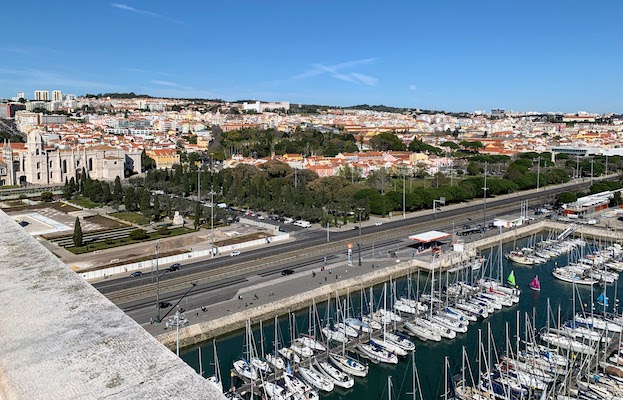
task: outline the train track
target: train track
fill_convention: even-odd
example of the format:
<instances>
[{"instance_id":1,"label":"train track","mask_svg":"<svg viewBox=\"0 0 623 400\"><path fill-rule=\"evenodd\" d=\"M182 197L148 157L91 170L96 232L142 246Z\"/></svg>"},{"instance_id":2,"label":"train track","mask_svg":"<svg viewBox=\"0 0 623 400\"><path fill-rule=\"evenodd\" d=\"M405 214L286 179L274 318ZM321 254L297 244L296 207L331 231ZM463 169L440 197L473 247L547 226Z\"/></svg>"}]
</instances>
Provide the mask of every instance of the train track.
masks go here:
<instances>
[{"instance_id":1,"label":"train track","mask_svg":"<svg viewBox=\"0 0 623 400\"><path fill-rule=\"evenodd\" d=\"M220 280L255 272L261 272L278 265L295 260L303 255L307 257L316 255L320 257L341 250L345 252L349 243L358 242L362 245L399 237L404 237L406 231L412 232L421 228L432 229L446 227L459 217L462 221L475 216L481 216L483 210L477 210L458 215L444 216L434 219L432 213L421 217L411 225L387 229L381 232L365 234L359 237L338 240L328 243L314 243L325 239L320 237L315 240L310 240L309 247L290 251L284 248L287 244L279 248L285 251L276 254L258 259L210 269L164 280L159 281L159 290L161 296L173 291L188 288L190 284L204 285ZM116 304L120 304L155 296L157 289L156 282L145 285L123 289L103 294ZM487 212L496 213L517 209L515 204L502 205L489 207ZM301 243L291 242L297 246Z\"/></svg>"}]
</instances>

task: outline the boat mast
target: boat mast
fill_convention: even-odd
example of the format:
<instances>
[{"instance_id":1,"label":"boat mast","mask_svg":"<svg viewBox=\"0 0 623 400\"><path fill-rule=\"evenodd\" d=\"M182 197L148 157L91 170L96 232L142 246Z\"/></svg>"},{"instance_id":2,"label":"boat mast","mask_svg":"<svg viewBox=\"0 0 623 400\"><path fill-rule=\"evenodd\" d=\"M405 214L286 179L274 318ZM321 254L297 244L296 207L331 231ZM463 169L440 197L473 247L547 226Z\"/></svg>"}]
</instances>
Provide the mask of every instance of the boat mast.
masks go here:
<instances>
[{"instance_id":1,"label":"boat mast","mask_svg":"<svg viewBox=\"0 0 623 400\"><path fill-rule=\"evenodd\" d=\"M434 254L433 254L431 266L432 271L431 284L430 304L430 319L432 320L433 311L433 307L434 285L434 281L435 263L435 259Z\"/></svg>"}]
</instances>

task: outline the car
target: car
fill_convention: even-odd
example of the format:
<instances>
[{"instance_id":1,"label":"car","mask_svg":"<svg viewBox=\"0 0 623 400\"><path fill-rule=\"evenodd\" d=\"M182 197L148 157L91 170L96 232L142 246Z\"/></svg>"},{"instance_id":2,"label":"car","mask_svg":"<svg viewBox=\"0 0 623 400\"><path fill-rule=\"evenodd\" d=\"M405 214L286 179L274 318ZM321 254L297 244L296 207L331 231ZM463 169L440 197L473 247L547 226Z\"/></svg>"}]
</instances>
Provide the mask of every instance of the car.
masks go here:
<instances>
[{"instance_id":1,"label":"car","mask_svg":"<svg viewBox=\"0 0 623 400\"><path fill-rule=\"evenodd\" d=\"M132 273L129 275L132 277L138 277L143 276L143 273L140 271L136 271Z\"/></svg>"},{"instance_id":2,"label":"car","mask_svg":"<svg viewBox=\"0 0 623 400\"><path fill-rule=\"evenodd\" d=\"M181 268L181 264L177 263L174 264L164 270L167 272L173 272L179 270Z\"/></svg>"},{"instance_id":3,"label":"car","mask_svg":"<svg viewBox=\"0 0 623 400\"><path fill-rule=\"evenodd\" d=\"M237 250L233 251L230 254L230 256L237 256L241 254L241 252Z\"/></svg>"},{"instance_id":4,"label":"car","mask_svg":"<svg viewBox=\"0 0 623 400\"><path fill-rule=\"evenodd\" d=\"M26 221L19 221L18 223L21 227L25 227L29 225L30 223Z\"/></svg>"},{"instance_id":5,"label":"car","mask_svg":"<svg viewBox=\"0 0 623 400\"><path fill-rule=\"evenodd\" d=\"M472 227L468 224L464 224L466 225L463 225L463 229L469 229Z\"/></svg>"},{"instance_id":6,"label":"car","mask_svg":"<svg viewBox=\"0 0 623 400\"><path fill-rule=\"evenodd\" d=\"M380 226L384 223L381 221L376 221L375 224L375 226Z\"/></svg>"},{"instance_id":7,"label":"car","mask_svg":"<svg viewBox=\"0 0 623 400\"><path fill-rule=\"evenodd\" d=\"M261 215L260 214L257 218L259 219L257 220L265 220L265 217Z\"/></svg>"},{"instance_id":8,"label":"car","mask_svg":"<svg viewBox=\"0 0 623 400\"><path fill-rule=\"evenodd\" d=\"M295 271L291 269L286 269L281 272L281 275L290 275L294 274Z\"/></svg>"},{"instance_id":9,"label":"car","mask_svg":"<svg viewBox=\"0 0 623 400\"><path fill-rule=\"evenodd\" d=\"M172 303L164 301L160 302L159 303L159 308L167 308L172 307Z\"/></svg>"},{"instance_id":10,"label":"car","mask_svg":"<svg viewBox=\"0 0 623 400\"><path fill-rule=\"evenodd\" d=\"M280 226L278 229L279 232L286 232L284 228Z\"/></svg>"}]
</instances>

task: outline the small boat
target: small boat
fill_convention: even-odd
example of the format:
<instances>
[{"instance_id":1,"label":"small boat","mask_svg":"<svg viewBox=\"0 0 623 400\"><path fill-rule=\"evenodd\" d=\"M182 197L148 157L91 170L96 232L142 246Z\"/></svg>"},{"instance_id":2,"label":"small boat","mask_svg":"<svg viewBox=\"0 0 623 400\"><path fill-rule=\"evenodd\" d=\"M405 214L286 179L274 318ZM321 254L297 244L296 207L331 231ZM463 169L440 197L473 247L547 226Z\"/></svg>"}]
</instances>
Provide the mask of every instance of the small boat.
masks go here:
<instances>
[{"instance_id":1,"label":"small boat","mask_svg":"<svg viewBox=\"0 0 623 400\"><path fill-rule=\"evenodd\" d=\"M314 353L312 349L295 340L290 347L299 357L306 358L313 357Z\"/></svg>"},{"instance_id":2,"label":"small boat","mask_svg":"<svg viewBox=\"0 0 623 400\"><path fill-rule=\"evenodd\" d=\"M300 363L301 359L300 358L292 349L287 347L282 347L284 348L279 349L279 354L283 357L288 361L290 361L294 363Z\"/></svg>"},{"instance_id":3,"label":"small boat","mask_svg":"<svg viewBox=\"0 0 623 400\"><path fill-rule=\"evenodd\" d=\"M296 339L295 338L295 343L311 348L312 350L322 352L326 350L326 347L321 343L315 339L311 337L307 336L303 336Z\"/></svg>"},{"instance_id":4,"label":"small boat","mask_svg":"<svg viewBox=\"0 0 623 400\"><path fill-rule=\"evenodd\" d=\"M319 394L314 390L307 384L295 376L288 372L284 372L283 375L284 381L286 385L290 392L290 396L295 399L319 400Z\"/></svg>"},{"instance_id":5,"label":"small boat","mask_svg":"<svg viewBox=\"0 0 623 400\"><path fill-rule=\"evenodd\" d=\"M343 372L339 369L335 367L327 361L320 362L316 361L316 365L315 366L317 370L333 381L334 385L343 388L348 389L354 387L354 379L349 375Z\"/></svg>"},{"instance_id":6,"label":"small boat","mask_svg":"<svg viewBox=\"0 0 623 400\"><path fill-rule=\"evenodd\" d=\"M387 340L384 340L381 336L381 338L370 339L369 343L372 345L391 353L401 356L406 356L408 352L401 347Z\"/></svg>"},{"instance_id":7,"label":"small boat","mask_svg":"<svg viewBox=\"0 0 623 400\"><path fill-rule=\"evenodd\" d=\"M341 370L345 373L359 377L365 377L368 372L368 367L353 359L347 356L331 353L329 353L329 359L332 364L336 367Z\"/></svg>"},{"instance_id":8,"label":"small boat","mask_svg":"<svg viewBox=\"0 0 623 400\"><path fill-rule=\"evenodd\" d=\"M249 363L248 363L246 359L242 359L234 362L233 364L234 368L239 375L245 378L249 379L254 380L258 379L258 374L256 369Z\"/></svg>"},{"instance_id":9,"label":"small boat","mask_svg":"<svg viewBox=\"0 0 623 400\"><path fill-rule=\"evenodd\" d=\"M357 349L364 355L374 361L379 361L384 363L393 364L398 364L398 359L396 355L370 342L366 344L362 343L356 344L355 347Z\"/></svg>"},{"instance_id":10,"label":"small boat","mask_svg":"<svg viewBox=\"0 0 623 400\"><path fill-rule=\"evenodd\" d=\"M271 366L277 370L284 370L285 368L285 364L282 358L269 353L270 354L266 354L266 360Z\"/></svg>"},{"instance_id":11,"label":"small boat","mask_svg":"<svg viewBox=\"0 0 623 400\"><path fill-rule=\"evenodd\" d=\"M507 283L510 287L514 288L516 285L515 277L514 274L514 270L512 270L507 278Z\"/></svg>"},{"instance_id":12,"label":"small boat","mask_svg":"<svg viewBox=\"0 0 623 400\"><path fill-rule=\"evenodd\" d=\"M532 290L536 291L540 291L541 289L540 283L538 279L538 275L530 282L529 286Z\"/></svg>"},{"instance_id":13,"label":"small boat","mask_svg":"<svg viewBox=\"0 0 623 400\"><path fill-rule=\"evenodd\" d=\"M302 379L311 386L318 390L326 392L330 392L334 389L334 385L333 381L329 379L322 374L318 372L312 368L303 367L299 367L298 371Z\"/></svg>"},{"instance_id":14,"label":"small boat","mask_svg":"<svg viewBox=\"0 0 623 400\"><path fill-rule=\"evenodd\" d=\"M263 383L263 388L267 396L272 400L284 400L285 398L285 389L277 384L273 382L271 382L267 381Z\"/></svg>"},{"instance_id":15,"label":"small boat","mask_svg":"<svg viewBox=\"0 0 623 400\"><path fill-rule=\"evenodd\" d=\"M415 351L415 345L413 342L403 335L395 333L388 332L384 334L385 340L398 346L406 351Z\"/></svg>"},{"instance_id":16,"label":"small boat","mask_svg":"<svg viewBox=\"0 0 623 400\"><path fill-rule=\"evenodd\" d=\"M266 375L271 373L272 371L268 363L260 358L258 357L252 357L251 360L251 365L259 372Z\"/></svg>"},{"instance_id":17,"label":"small boat","mask_svg":"<svg viewBox=\"0 0 623 400\"><path fill-rule=\"evenodd\" d=\"M410 322L406 322L404 326L405 330L410 334L424 341L428 340L435 341L441 341L441 336L439 333L422 326Z\"/></svg>"},{"instance_id":18,"label":"small boat","mask_svg":"<svg viewBox=\"0 0 623 400\"><path fill-rule=\"evenodd\" d=\"M332 340L341 343L347 343L348 339L345 333L342 331L332 329L329 327L324 327L321 331L324 336L329 340Z\"/></svg>"}]
</instances>

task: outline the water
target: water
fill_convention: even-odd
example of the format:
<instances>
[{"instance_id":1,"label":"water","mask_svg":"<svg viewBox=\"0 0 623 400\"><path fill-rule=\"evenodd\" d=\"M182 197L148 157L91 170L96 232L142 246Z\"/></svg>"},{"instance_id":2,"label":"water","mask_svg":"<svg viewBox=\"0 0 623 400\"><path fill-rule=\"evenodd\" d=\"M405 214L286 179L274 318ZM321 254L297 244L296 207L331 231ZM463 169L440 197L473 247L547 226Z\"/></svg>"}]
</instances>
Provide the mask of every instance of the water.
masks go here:
<instances>
[{"instance_id":1,"label":"water","mask_svg":"<svg viewBox=\"0 0 623 400\"><path fill-rule=\"evenodd\" d=\"M515 339L517 311L521 312L520 323L522 339L526 312L535 319L537 329L547 324L547 298L551 306L550 321L556 321L560 304L561 321L571 318L573 310L573 296L572 285L556 279L550 274L555 264L562 266L567 264L568 256L563 255L554 260L550 260L545 264L534 266L522 266L503 259L504 279L514 269L517 284L522 290L520 303L495 313L485 320L471 323L467 334L460 334L452 341L443 340L439 343L416 341L416 362L423 398L428 399L440 398L444 392L444 356L448 356L450 366L448 376L460 374L462 349L464 345L473 366L478 353L478 329L482 330L483 341L486 348L487 323L490 323L498 354L504 353L505 324L509 323L510 341L514 345ZM370 364L370 371L365 379L356 378L355 387L347 391L337 389L324 397L331 399L358 400L387 399L387 377L392 376L393 399L411 399L412 379L411 360L410 355L395 366ZM242 356L244 351L244 331L238 331L217 339L217 348L225 389L230 386L229 372L234 361ZM214 374L212 342L202 345L202 361L205 377ZM273 352L274 325L272 321L264 321L264 351ZM580 312L580 304L585 304L586 311L590 312L590 287L580 286L578 290L581 300L576 299L576 311ZM278 334L281 346L289 339L288 316L280 316ZM302 310L296 313L297 332L306 332L309 323L308 310ZM183 352L180 357L198 371L198 349L194 348ZM528 285L535 275L539 276L541 292L530 291ZM326 310L326 299L318 299L318 316L324 319ZM615 291L620 292L621 288L607 287L607 293L611 305L615 304ZM491 276L496 277L499 266L498 250L493 250L494 265ZM407 286L407 278L397 281L397 292L402 294ZM430 292L427 286L427 275L420 277L420 291ZM255 323L253 333L259 352L260 346L259 327ZM351 303L358 308L360 293L351 293ZM375 304L378 304L383 285L374 288ZM525 240L503 246L505 252L516 246L521 247ZM594 298L603 290L596 286ZM444 284L446 279L444 274L441 279Z\"/></svg>"}]
</instances>

